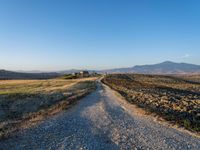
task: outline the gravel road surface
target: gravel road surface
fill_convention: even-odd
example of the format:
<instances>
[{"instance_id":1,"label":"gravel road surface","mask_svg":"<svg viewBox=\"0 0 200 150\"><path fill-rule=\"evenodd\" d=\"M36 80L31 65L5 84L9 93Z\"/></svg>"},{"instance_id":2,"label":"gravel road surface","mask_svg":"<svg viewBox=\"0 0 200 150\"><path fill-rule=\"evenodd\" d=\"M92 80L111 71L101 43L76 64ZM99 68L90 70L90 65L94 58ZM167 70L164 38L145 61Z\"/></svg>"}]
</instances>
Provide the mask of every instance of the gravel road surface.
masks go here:
<instances>
[{"instance_id":1,"label":"gravel road surface","mask_svg":"<svg viewBox=\"0 0 200 150\"><path fill-rule=\"evenodd\" d=\"M119 149L178 149L182 150L189 149L200 149L200 139L187 133L163 124L158 123L152 116L142 115L118 96L110 89L98 82L98 88L97 90L81 100L75 105L69 109L41 123L34 127L20 131L16 135L5 140L0 141L0 149L11 150L31 149L35 150L40 149L57 149L88 149L93 150L104 149L106 150Z\"/></svg>"}]
</instances>

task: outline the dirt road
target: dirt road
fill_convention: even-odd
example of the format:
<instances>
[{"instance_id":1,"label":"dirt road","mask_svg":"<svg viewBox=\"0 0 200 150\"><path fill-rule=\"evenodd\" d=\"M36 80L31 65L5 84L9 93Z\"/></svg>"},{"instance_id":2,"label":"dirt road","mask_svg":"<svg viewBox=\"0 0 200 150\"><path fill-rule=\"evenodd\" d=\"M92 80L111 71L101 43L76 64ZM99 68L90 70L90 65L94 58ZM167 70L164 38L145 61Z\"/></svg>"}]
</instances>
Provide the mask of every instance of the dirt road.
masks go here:
<instances>
[{"instance_id":1,"label":"dirt road","mask_svg":"<svg viewBox=\"0 0 200 150\"><path fill-rule=\"evenodd\" d=\"M22 149L90 149L92 150L105 149L178 149L182 150L187 149L200 149L200 138L192 136L186 132L183 132L159 123L150 116L142 115L129 104L128 104L119 97L114 94L108 87L103 86L99 83L98 89L94 92L78 102L76 105L54 117L43 122L35 127L18 132L15 136L6 140L0 141L0 149L10 150L11 149L15 150Z\"/></svg>"}]
</instances>

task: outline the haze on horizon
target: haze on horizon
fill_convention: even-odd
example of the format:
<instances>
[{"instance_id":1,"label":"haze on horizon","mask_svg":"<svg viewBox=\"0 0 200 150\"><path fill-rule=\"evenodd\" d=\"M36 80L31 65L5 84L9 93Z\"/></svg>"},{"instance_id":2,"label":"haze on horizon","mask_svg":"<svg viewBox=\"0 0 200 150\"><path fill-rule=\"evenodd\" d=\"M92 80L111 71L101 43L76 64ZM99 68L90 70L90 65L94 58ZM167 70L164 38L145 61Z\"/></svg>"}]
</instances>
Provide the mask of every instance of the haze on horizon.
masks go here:
<instances>
[{"instance_id":1,"label":"haze on horizon","mask_svg":"<svg viewBox=\"0 0 200 150\"><path fill-rule=\"evenodd\" d=\"M166 1L154 0L129 0L125 1L113 0L84 0L66 1L62 0L58 1L54 0L2 0L0 3L0 69L15 70L34 70L53 71L71 69L108 69L113 68L128 67L136 65L159 63L168 60L178 62L185 62L195 64L200 64L200 43L199 45L200 37L200 1L194 0L170 0Z\"/></svg>"}]
</instances>

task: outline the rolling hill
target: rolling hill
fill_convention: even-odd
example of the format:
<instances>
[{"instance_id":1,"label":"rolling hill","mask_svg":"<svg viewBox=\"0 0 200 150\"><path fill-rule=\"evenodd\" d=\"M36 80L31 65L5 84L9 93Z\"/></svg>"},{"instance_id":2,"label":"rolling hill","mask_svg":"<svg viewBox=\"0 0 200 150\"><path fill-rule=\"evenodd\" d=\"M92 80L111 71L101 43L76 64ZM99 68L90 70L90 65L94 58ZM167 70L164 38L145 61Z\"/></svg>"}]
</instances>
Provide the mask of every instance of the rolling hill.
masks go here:
<instances>
[{"instance_id":1,"label":"rolling hill","mask_svg":"<svg viewBox=\"0 0 200 150\"><path fill-rule=\"evenodd\" d=\"M177 63L169 61L166 61L158 64L148 65L138 65L133 67L127 68L121 68L108 70L104 70L104 72L111 73L135 73L152 74L199 74L200 72L200 65L197 65L185 63Z\"/></svg>"},{"instance_id":2,"label":"rolling hill","mask_svg":"<svg viewBox=\"0 0 200 150\"><path fill-rule=\"evenodd\" d=\"M60 75L57 73L26 73L16 72L4 70L0 70L0 79L47 79L54 78L58 76Z\"/></svg>"}]
</instances>

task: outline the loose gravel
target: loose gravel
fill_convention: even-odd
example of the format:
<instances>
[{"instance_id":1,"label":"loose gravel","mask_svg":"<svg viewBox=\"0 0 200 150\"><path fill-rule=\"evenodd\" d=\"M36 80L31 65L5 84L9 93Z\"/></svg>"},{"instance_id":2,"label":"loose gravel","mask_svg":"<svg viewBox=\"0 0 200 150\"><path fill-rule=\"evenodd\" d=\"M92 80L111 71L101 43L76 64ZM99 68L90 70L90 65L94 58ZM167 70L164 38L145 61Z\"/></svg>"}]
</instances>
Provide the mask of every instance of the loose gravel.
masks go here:
<instances>
[{"instance_id":1,"label":"loose gravel","mask_svg":"<svg viewBox=\"0 0 200 150\"><path fill-rule=\"evenodd\" d=\"M95 150L106 149L128 149L178 149L182 150L193 149L200 149L200 138L191 135L174 128L161 124L154 120L150 117L141 115L128 110L120 101L123 101L117 96L108 87L102 86L100 82L96 91L79 101L75 106L31 128L22 130L15 135L7 139L0 141L0 149L5 150L21 150L34 149L32 150L41 149L48 149L52 150L56 149L81 149Z\"/></svg>"}]
</instances>

